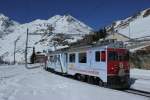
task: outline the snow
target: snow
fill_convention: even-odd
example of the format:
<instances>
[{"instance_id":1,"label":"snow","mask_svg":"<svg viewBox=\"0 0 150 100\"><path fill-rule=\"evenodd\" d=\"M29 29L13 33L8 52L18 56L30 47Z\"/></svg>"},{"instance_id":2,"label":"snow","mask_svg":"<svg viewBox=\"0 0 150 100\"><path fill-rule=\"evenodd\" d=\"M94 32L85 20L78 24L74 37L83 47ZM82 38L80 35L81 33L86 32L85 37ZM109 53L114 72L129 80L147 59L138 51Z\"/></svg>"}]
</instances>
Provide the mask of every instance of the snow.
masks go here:
<instances>
[{"instance_id":1,"label":"snow","mask_svg":"<svg viewBox=\"0 0 150 100\"><path fill-rule=\"evenodd\" d=\"M130 38L137 38L146 36L150 36L150 31L149 27L150 23L150 16L143 18L139 18L131 22L130 23L126 28L122 29L119 30L119 33L123 33L121 34L128 36L129 38L129 29L130 31Z\"/></svg>"},{"instance_id":2,"label":"snow","mask_svg":"<svg viewBox=\"0 0 150 100\"><path fill-rule=\"evenodd\" d=\"M150 92L150 70L135 69L132 69L131 72L131 77L134 81L131 87L131 88L144 91Z\"/></svg>"},{"instance_id":3,"label":"snow","mask_svg":"<svg viewBox=\"0 0 150 100\"><path fill-rule=\"evenodd\" d=\"M131 77L132 77L136 79L141 79L150 80L150 70L136 69L132 69L131 72Z\"/></svg>"},{"instance_id":4,"label":"snow","mask_svg":"<svg viewBox=\"0 0 150 100\"><path fill-rule=\"evenodd\" d=\"M144 97L119 91L105 88L85 83L67 78L47 72L40 67L35 69L32 69L28 70L24 68L24 65L15 65L13 66L0 66L0 100L69 100L110 100L108 99L115 100L149 100L149 98Z\"/></svg>"},{"instance_id":5,"label":"snow","mask_svg":"<svg viewBox=\"0 0 150 100\"><path fill-rule=\"evenodd\" d=\"M142 11L135 15L134 15L122 20L115 21L115 24L112 24L112 25L117 31L118 32L128 37L133 38L138 38L143 37L150 36L150 27L149 29L150 23L150 15L149 15L145 17L143 16L146 12L146 11L150 9L150 8L147 9Z\"/></svg>"}]
</instances>

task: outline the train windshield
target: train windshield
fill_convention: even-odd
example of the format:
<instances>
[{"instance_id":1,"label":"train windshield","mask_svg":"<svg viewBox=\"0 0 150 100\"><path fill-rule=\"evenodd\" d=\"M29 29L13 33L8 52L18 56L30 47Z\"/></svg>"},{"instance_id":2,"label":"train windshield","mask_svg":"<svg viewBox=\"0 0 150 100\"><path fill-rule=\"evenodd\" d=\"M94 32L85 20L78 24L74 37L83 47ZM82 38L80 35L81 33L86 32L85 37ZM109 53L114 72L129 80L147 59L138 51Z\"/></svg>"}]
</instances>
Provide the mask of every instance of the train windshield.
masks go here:
<instances>
[{"instance_id":1,"label":"train windshield","mask_svg":"<svg viewBox=\"0 0 150 100\"><path fill-rule=\"evenodd\" d=\"M109 61L114 61L118 60L118 54L116 52L112 51L111 50L108 54L108 57Z\"/></svg>"},{"instance_id":2,"label":"train windshield","mask_svg":"<svg viewBox=\"0 0 150 100\"><path fill-rule=\"evenodd\" d=\"M109 51L108 54L108 60L111 61L129 61L129 52L123 53L119 53L115 51Z\"/></svg>"}]
</instances>

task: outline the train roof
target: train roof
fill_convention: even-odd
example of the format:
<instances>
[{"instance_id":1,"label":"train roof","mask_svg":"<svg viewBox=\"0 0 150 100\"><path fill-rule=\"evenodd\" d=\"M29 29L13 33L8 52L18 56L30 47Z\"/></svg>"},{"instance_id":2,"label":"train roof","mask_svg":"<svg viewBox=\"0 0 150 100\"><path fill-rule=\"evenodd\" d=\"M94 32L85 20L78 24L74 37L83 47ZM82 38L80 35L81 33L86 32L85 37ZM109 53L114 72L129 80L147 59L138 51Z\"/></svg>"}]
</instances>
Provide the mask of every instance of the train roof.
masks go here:
<instances>
[{"instance_id":1,"label":"train roof","mask_svg":"<svg viewBox=\"0 0 150 100\"><path fill-rule=\"evenodd\" d=\"M94 44L82 45L78 44L80 45L71 46L66 48L59 49L55 51L49 52L54 54L59 53L63 53L61 52L65 53L73 51L77 51L87 49L99 48L99 47L104 48L108 47L106 48L126 48L123 43L122 41L104 41L106 42L101 41L103 42L92 43Z\"/></svg>"}]
</instances>

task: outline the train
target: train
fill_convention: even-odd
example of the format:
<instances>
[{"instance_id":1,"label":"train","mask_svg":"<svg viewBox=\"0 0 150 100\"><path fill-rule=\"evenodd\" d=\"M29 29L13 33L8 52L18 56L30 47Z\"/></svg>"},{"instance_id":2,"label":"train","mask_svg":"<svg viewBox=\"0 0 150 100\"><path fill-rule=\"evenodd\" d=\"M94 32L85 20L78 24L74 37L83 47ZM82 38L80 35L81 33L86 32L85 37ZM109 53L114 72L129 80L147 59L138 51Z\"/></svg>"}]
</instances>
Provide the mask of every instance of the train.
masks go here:
<instances>
[{"instance_id":1,"label":"train","mask_svg":"<svg viewBox=\"0 0 150 100\"><path fill-rule=\"evenodd\" d=\"M122 89L129 88L130 86L130 74L129 55L129 50L124 46L122 42L118 41L117 42L109 43L94 44L90 45L80 46L74 46L57 50L56 51L52 51L48 53L48 58L47 63L45 69L48 70L48 69L65 75L70 75L79 80L80 80L96 84L102 86L106 86L112 88L118 89Z\"/></svg>"}]
</instances>

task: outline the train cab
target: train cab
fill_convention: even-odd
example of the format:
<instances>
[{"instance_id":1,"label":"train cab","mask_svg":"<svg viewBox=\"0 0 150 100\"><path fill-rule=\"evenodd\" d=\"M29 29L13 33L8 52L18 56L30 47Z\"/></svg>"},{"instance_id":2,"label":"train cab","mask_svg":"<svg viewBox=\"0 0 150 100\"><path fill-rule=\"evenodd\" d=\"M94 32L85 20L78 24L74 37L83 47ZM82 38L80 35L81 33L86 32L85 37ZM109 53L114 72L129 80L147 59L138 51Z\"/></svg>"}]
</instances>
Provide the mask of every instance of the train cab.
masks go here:
<instances>
[{"instance_id":1,"label":"train cab","mask_svg":"<svg viewBox=\"0 0 150 100\"><path fill-rule=\"evenodd\" d=\"M111 86L112 87L118 88L120 87L129 88L130 82L129 84L130 80L130 76L129 72L130 74L129 58L129 51L127 49L119 48L108 48L107 51L107 68L108 66L107 71L108 75L107 78L108 82L107 80L107 84Z\"/></svg>"}]
</instances>

